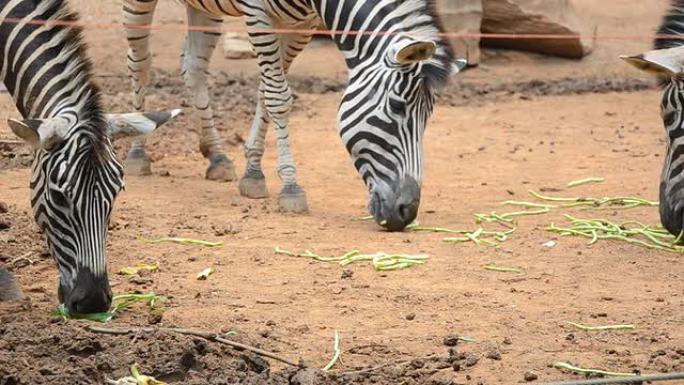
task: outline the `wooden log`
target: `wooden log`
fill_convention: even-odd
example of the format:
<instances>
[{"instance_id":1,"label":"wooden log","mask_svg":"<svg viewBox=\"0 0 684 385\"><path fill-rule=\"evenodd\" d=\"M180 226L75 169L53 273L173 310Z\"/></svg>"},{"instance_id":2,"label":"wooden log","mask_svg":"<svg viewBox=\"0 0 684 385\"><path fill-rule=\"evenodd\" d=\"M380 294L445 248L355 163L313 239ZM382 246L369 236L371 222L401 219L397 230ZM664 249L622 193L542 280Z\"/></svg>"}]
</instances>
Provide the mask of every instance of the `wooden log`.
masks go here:
<instances>
[{"instance_id":1,"label":"wooden log","mask_svg":"<svg viewBox=\"0 0 684 385\"><path fill-rule=\"evenodd\" d=\"M592 36L595 28L586 21L580 19L577 14L572 0L483 0L482 33L518 34L582 35L581 37L570 39L500 39L492 38L482 39L483 46L531 51L551 55L579 59L589 54L593 48Z\"/></svg>"}]
</instances>

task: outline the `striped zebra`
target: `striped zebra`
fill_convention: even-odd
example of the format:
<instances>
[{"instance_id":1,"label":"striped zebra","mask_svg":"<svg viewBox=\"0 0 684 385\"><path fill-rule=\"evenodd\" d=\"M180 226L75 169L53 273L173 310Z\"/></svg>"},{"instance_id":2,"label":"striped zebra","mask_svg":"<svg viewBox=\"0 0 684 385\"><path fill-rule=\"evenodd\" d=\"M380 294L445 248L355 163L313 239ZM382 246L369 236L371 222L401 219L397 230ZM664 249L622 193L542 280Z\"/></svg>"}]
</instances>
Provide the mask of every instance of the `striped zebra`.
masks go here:
<instances>
[{"instance_id":1,"label":"striped zebra","mask_svg":"<svg viewBox=\"0 0 684 385\"><path fill-rule=\"evenodd\" d=\"M684 40L680 39L684 36L684 0L673 0L671 9L664 18L658 31L658 35L677 35L681 38L659 38L655 40L655 50L634 56L622 56L623 59L637 68L656 75L663 86L664 90L661 105L661 115L666 132L667 140L666 154L663 169L660 180L660 215L663 226L672 234L678 235L682 232L684 216L684 83Z\"/></svg>"},{"instance_id":2,"label":"striped zebra","mask_svg":"<svg viewBox=\"0 0 684 385\"><path fill-rule=\"evenodd\" d=\"M207 84L209 62L218 39L223 16L243 16L250 31L249 38L257 54L261 75L256 111L245 146L246 170L239 184L241 195L251 198L266 198L268 194L261 164L267 125L271 121L275 128L278 156L277 171L283 183L278 204L283 212L302 212L308 210L305 191L296 182L296 170L290 146L288 121L293 101L292 92L286 77L290 65L311 39L311 33L322 21L328 29L341 32L333 37L344 56L349 70L349 83L339 109L339 134L370 194L369 210L378 223L393 231L401 230L415 219L420 201L422 170L422 139L427 120L433 109L435 91L463 66L464 61L454 61L450 44L440 35L441 27L432 0L180 0L186 5L189 29L182 56L182 72L187 86L194 96L194 107L201 121L200 149L210 163L206 178L229 180L235 175L233 167L221 148L214 124ZM124 0L124 17L129 45L128 62L134 89L133 104L136 109L143 108L151 64L149 44L150 29L142 27L152 23L157 0ZM127 169L136 172L149 171L149 162L144 151L144 140L134 142L126 160ZM300 33L276 34L267 31L274 28L299 29ZM355 34L360 30L368 33Z\"/></svg>"},{"instance_id":3,"label":"striped zebra","mask_svg":"<svg viewBox=\"0 0 684 385\"><path fill-rule=\"evenodd\" d=\"M102 110L99 91L91 79L91 64L86 57L80 30L67 24L77 22L77 16L69 11L64 0L5 0L0 3L0 77L24 120L8 120L11 130L35 149L30 183L32 207L35 219L47 238L47 245L59 268L59 298L74 314L108 310L111 300L111 291L107 275L105 244L108 223L115 197L123 187L123 169L113 153L110 138L149 133L178 112L168 113L105 115ZM1 291L7 291L11 277L3 269Z\"/></svg>"}]
</instances>

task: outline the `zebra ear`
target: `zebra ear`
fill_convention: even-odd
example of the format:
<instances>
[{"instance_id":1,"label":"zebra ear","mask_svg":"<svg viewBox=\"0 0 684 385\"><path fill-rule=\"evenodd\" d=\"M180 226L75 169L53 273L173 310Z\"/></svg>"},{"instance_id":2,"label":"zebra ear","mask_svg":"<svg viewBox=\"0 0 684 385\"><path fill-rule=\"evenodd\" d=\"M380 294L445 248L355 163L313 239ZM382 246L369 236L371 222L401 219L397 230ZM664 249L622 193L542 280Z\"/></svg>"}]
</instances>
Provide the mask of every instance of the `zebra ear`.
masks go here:
<instances>
[{"instance_id":1,"label":"zebra ear","mask_svg":"<svg viewBox=\"0 0 684 385\"><path fill-rule=\"evenodd\" d=\"M683 47L675 47L677 48L664 49L651 51L635 56L621 56L621 58L633 66L643 71L651 73L656 75L670 77L680 74L684 71L684 51Z\"/></svg>"},{"instance_id":2,"label":"zebra ear","mask_svg":"<svg viewBox=\"0 0 684 385\"><path fill-rule=\"evenodd\" d=\"M468 63L466 59L457 59L452 63L451 72L451 76L455 75L461 72L468 67Z\"/></svg>"},{"instance_id":3,"label":"zebra ear","mask_svg":"<svg viewBox=\"0 0 684 385\"><path fill-rule=\"evenodd\" d=\"M41 148L48 150L54 147L62 142L70 125L66 120L57 118L40 120L36 119L22 120L16 120L12 119L8 120L8 124L14 134L28 143L35 149Z\"/></svg>"},{"instance_id":4,"label":"zebra ear","mask_svg":"<svg viewBox=\"0 0 684 385\"><path fill-rule=\"evenodd\" d=\"M403 66L414 64L431 58L434 54L436 50L436 43L429 41L419 41L408 39L397 43L390 49L393 61Z\"/></svg>"},{"instance_id":5,"label":"zebra ear","mask_svg":"<svg viewBox=\"0 0 684 385\"><path fill-rule=\"evenodd\" d=\"M169 111L165 111L146 113L109 114L105 116L108 124L108 135L110 139L115 140L124 137L147 135L165 123L181 113L181 109L176 109Z\"/></svg>"}]
</instances>

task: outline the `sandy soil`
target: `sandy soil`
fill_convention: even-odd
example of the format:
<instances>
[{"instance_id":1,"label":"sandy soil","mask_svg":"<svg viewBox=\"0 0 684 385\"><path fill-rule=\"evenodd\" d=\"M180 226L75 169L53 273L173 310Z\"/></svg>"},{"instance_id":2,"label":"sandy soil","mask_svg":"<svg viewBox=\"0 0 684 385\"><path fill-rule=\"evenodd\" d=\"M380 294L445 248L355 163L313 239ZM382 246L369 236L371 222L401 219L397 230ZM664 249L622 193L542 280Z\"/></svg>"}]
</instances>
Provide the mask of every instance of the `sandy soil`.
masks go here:
<instances>
[{"instance_id":1,"label":"sandy soil","mask_svg":"<svg viewBox=\"0 0 684 385\"><path fill-rule=\"evenodd\" d=\"M27 294L25 302L0 307L0 383L101 383L103 376L122 377L130 363L138 361L151 373L173 383L305 383L506 384L523 382L528 371L544 381L572 377L548 366L557 360L569 361L581 366L643 373L684 370L683 270L679 255L608 241L587 248L585 240L559 237L544 230L551 222L563 222L562 213L657 223L657 208L622 211L563 211L520 219L520 228L500 248L442 243L443 234L385 233L372 223L356 220L366 213L366 193L335 132L335 117L344 75L343 63L329 64L332 46L318 41L292 71L298 98L292 119L294 152L301 182L308 194L311 211L307 216L277 213L275 152L271 142L265 157L266 180L274 197L258 202L239 197L236 183L214 183L203 179L205 164L197 149L197 128L190 115L182 116L149 140L155 174L149 177L127 177L127 191L119 196L112 222L108 248L111 273L140 261L159 262L161 271L132 280L112 273L114 292L152 291L168 296L160 325L238 332L239 339L320 368L330 360L334 331L340 332L342 358L333 375L297 372L277 363L253 363L253 357L190 338L144 333L140 336L106 337L86 333L82 322L57 322L48 316L56 304L57 273L30 216L28 187L30 155L26 148L11 143L0 145L0 200L9 204L9 213L0 216L10 227L0 231L0 260L14 271ZM419 216L420 224L475 230L472 213L508 210L499 205L505 199L527 199L528 189L583 196L634 195L655 200L664 144L658 113L659 91L615 57L648 49L649 42L600 41L595 54L580 63L510 52L488 51L484 67L466 73L446 90L426 132L423 202ZM239 142L250 122L256 82L253 60L227 62L216 52L216 109L227 150L242 170L244 163ZM87 36L109 109L116 111L128 110L124 39L117 30L92 30ZM594 1L581 0L580 10L601 26L598 33L648 33L654 29L666 2L617 1L594 6ZM273 254L276 246L298 251L310 248L326 255L354 250L430 254L427 265L390 273L380 273L363 263L341 267ZM185 97L181 81L174 76L182 36L177 33L156 34L156 84L148 100L151 109L177 106ZM171 235L225 241L223 248L143 244L137 238ZM592 324L635 323L636 331L580 333L566 324L569 320ZM104 23L118 21L117 2L84 9L85 17ZM125 312L113 326L143 326L160 321L141 312ZM566 190L567 181L590 176L605 176L606 183ZM158 13L162 22L182 21L182 10L171 3ZM492 262L525 270L519 275L486 271L482 266ZM461 343L450 351L443 339L456 335L472 336L478 343ZM6 95L0 95L0 118L17 114ZM195 274L211 265L218 271L206 281L196 281ZM345 374L341 372L389 364L373 372ZM0 138L12 138L8 129L2 124ZM127 143L117 143L118 154L124 155ZM558 243L553 249L541 245L551 239Z\"/></svg>"}]
</instances>

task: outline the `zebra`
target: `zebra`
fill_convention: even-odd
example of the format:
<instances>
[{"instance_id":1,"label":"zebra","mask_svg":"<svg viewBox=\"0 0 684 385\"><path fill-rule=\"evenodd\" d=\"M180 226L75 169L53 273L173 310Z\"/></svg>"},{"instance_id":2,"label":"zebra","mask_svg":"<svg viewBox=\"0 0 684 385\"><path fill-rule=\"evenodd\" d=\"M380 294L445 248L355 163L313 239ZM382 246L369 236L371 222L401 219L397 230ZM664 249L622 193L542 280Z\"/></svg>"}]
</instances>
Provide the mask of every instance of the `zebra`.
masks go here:
<instances>
[{"instance_id":1,"label":"zebra","mask_svg":"<svg viewBox=\"0 0 684 385\"><path fill-rule=\"evenodd\" d=\"M115 198L124 187L122 166L114 155L110 139L139 134L148 134L179 111L109 115L103 113L100 92L92 80L92 64L86 56L80 29L74 26L78 19L68 8L65 0L5 0L0 5L0 78L11 95L23 120L10 119L7 124L15 134L33 147L34 153L30 183L30 201L35 219L45 235L49 251L57 263L59 274L58 297L73 314L106 311L111 303L111 290L107 274L105 247L108 222ZM0 290L6 291L11 278L5 271L0 271L4 286Z\"/></svg>"},{"instance_id":2,"label":"zebra","mask_svg":"<svg viewBox=\"0 0 684 385\"><path fill-rule=\"evenodd\" d=\"M658 31L659 36L654 43L654 50L633 56L621 56L623 60L637 68L656 75L664 90L661 102L661 115L666 132L666 154L660 179L659 194L660 203L659 207L661 223L673 235L678 236L682 233L684 216L684 91L684 40L674 37L667 37L667 35L684 36L684 0L673 0L669 11L662 21Z\"/></svg>"},{"instance_id":3,"label":"zebra","mask_svg":"<svg viewBox=\"0 0 684 385\"><path fill-rule=\"evenodd\" d=\"M286 76L293 61L312 38L312 31L322 22L329 30L340 31L332 37L345 58L349 71L349 82L338 112L338 132L369 192L369 210L376 222L391 231L401 231L416 218L420 200L422 173L422 139L427 120L432 113L436 90L466 65L464 60L455 60L452 48L445 38L433 0L182 0L185 5L189 28L182 55L182 74L194 98L194 106L201 122L200 150L209 160L207 179L217 179L216 174L233 177L235 170L219 145L208 93L207 78L210 59L218 40L223 16L244 16L261 74L256 111L245 145L246 170L239 183L239 192L245 197L258 199L269 196L261 166L267 123L273 123L277 139L278 162L277 170L283 185L278 198L281 212L306 212L308 208L305 191L297 183L295 165L290 146L288 120L294 98ZM143 109L151 65L149 41L151 25L158 0L124 0L123 11L129 47L127 61L133 85L133 107ZM134 142L124 163L134 171L148 170L149 163L144 151L144 139ZM301 30L293 33L279 34L268 32L273 28Z\"/></svg>"}]
</instances>

